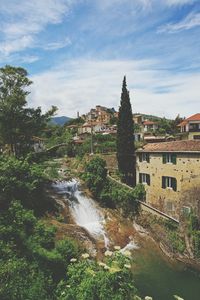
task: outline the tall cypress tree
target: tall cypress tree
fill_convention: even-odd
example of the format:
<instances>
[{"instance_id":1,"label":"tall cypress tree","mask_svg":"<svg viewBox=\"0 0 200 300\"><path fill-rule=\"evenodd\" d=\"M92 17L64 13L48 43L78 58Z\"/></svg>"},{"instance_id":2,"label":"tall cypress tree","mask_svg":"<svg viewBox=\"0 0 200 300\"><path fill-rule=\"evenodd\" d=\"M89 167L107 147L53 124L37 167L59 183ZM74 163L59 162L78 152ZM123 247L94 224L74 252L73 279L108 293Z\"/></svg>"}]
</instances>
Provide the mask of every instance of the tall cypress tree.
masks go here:
<instances>
[{"instance_id":1,"label":"tall cypress tree","mask_svg":"<svg viewBox=\"0 0 200 300\"><path fill-rule=\"evenodd\" d=\"M134 134L134 126L132 114L132 110L130 101L129 92L127 89L126 81L126 77L124 76L122 88L121 99L119 110L117 129L117 152L118 168L122 176L122 181L129 185L135 186L136 182L135 169L135 157Z\"/></svg>"}]
</instances>

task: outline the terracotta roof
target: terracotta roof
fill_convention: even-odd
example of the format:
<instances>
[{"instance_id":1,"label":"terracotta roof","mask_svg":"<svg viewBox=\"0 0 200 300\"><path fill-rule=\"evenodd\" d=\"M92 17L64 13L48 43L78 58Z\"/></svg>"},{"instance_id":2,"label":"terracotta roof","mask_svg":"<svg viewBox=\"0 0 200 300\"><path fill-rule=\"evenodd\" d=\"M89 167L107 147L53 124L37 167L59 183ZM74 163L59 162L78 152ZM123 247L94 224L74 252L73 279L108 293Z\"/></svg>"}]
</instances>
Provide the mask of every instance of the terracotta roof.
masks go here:
<instances>
[{"instance_id":1,"label":"terracotta roof","mask_svg":"<svg viewBox=\"0 0 200 300\"><path fill-rule=\"evenodd\" d=\"M153 143L145 145L143 148L137 150L139 151L136 152L200 152L200 141L188 140L183 140L179 141L164 142L158 143Z\"/></svg>"},{"instance_id":2,"label":"terracotta roof","mask_svg":"<svg viewBox=\"0 0 200 300\"><path fill-rule=\"evenodd\" d=\"M178 126L182 126L186 125L189 121L200 121L200 113L197 113L187 118L181 122Z\"/></svg>"},{"instance_id":3,"label":"terracotta roof","mask_svg":"<svg viewBox=\"0 0 200 300\"><path fill-rule=\"evenodd\" d=\"M157 124L155 122L151 121L144 121L143 124L146 125L152 125Z\"/></svg>"}]
</instances>

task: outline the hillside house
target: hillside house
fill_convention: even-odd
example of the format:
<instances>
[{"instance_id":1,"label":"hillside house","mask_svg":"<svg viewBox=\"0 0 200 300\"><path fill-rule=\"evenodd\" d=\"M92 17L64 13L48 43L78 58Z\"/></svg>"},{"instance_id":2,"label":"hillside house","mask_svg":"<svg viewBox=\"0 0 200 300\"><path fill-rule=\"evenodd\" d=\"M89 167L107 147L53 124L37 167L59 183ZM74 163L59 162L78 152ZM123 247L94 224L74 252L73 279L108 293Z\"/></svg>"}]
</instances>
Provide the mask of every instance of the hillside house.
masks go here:
<instances>
[{"instance_id":1,"label":"hillside house","mask_svg":"<svg viewBox=\"0 0 200 300\"><path fill-rule=\"evenodd\" d=\"M156 122L147 120L143 122L143 129L144 133L151 132L155 132L158 128L158 126Z\"/></svg>"},{"instance_id":2,"label":"hillside house","mask_svg":"<svg viewBox=\"0 0 200 300\"><path fill-rule=\"evenodd\" d=\"M103 132L106 128L106 126L102 123L92 122L89 122L85 123L81 126L78 129L78 134L81 135L86 133L91 134L92 132L95 133L99 133Z\"/></svg>"},{"instance_id":3,"label":"hillside house","mask_svg":"<svg viewBox=\"0 0 200 300\"><path fill-rule=\"evenodd\" d=\"M182 121L178 126L180 127L181 135L181 139L196 140L200 140L200 113L196 113L198 114L195 114Z\"/></svg>"},{"instance_id":4,"label":"hillside house","mask_svg":"<svg viewBox=\"0 0 200 300\"><path fill-rule=\"evenodd\" d=\"M190 212L191 208L200 210L200 195L199 197L200 189L200 141L188 140L186 141L177 141L147 144L142 148L137 151L136 181L145 185L146 195L146 202L155 208L175 218L179 219L180 215L186 210ZM193 198L186 201L185 196L188 192L195 191L199 186L199 192Z\"/></svg>"}]
</instances>

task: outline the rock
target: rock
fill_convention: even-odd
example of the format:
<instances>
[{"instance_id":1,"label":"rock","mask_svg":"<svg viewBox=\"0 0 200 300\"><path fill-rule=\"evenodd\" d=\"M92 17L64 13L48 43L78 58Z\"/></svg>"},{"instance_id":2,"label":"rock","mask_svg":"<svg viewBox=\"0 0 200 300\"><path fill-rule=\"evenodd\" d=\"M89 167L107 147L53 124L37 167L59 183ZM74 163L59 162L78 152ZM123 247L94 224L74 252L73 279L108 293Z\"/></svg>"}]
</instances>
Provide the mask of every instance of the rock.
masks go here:
<instances>
[{"instance_id":1,"label":"rock","mask_svg":"<svg viewBox=\"0 0 200 300\"><path fill-rule=\"evenodd\" d=\"M97 252L96 246L96 242L94 238L92 237L91 236L87 230L82 227L75 224L67 224L61 223L55 220L51 220L51 224L55 226L57 229L56 235L56 239L59 240L65 238L71 238L75 240L84 248L86 248L89 253L92 257L95 257Z\"/></svg>"}]
</instances>

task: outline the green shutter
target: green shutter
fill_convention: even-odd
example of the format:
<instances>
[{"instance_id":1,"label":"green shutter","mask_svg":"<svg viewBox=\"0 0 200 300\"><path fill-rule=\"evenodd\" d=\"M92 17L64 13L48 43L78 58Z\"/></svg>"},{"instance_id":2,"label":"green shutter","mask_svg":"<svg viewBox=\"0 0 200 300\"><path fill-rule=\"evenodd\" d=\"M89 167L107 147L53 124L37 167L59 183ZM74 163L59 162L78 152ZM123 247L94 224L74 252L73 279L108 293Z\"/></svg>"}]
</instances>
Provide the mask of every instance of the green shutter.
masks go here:
<instances>
[{"instance_id":1,"label":"green shutter","mask_svg":"<svg viewBox=\"0 0 200 300\"><path fill-rule=\"evenodd\" d=\"M143 174L139 173L139 183L142 183L142 175Z\"/></svg>"},{"instance_id":2,"label":"green shutter","mask_svg":"<svg viewBox=\"0 0 200 300\"><path fill-rule=\"evenodd\" d=\"M175 164L176 164L177 156L176 154L172 154L172 163Z\"/></svg>"},{"instance_id":3,"label":"green shutter","mask_svg":"<svg viewBox=\"0 0 200 300\"><path fill-rule=\"evenodd\" d=\"M149 153L147 153L146 157L147 159L148 164L150 161L150 157Z\"/></svg>"},{"instance_id":4,"label":"green shutter","mask_svg":"<svg viewBox=\"0 0 200 300\"><path fill-rule=\"evenodd\" d=\"M139 161L142 162L142 153L139 153Z\"/></svg>"},{"instance_id":5,"label":"green shutter","mask_svg":"<svg viewBox=\"0 0 200 300\"><path fill-rule=\"evenodd\" d=\"M172 189L175 191L177 191L177 182L176 178L172 178Z\"/></svg>"},{"instance_id":6,"label":"green shutter","mask_svg":"<svg viewBox=\"0 0 200 300\"><path fill-rule=\"evenodd\" d=\"M166 154L163 154L163 164L166 164Z\"/></svg>"},{"instance_id":7,"label":"green shutter","mask_svg":"<svg viewBox=\"0 0 200 300\"><path fill-rule=\"evenodd\" d=\"M162 176L162 188L166 189L164 188L166 188L166 177L164 176Z\"/></svg>"},{"instance_id":8,"label":"green shutter","mask_svg":"<svg viewBox=\"0 0 200 300\"><path fill-rule=\"evenodd\" d=\"M151 175L147 174L147 184L150 185L150 176Z\"/></svg>"}]
</instances>

